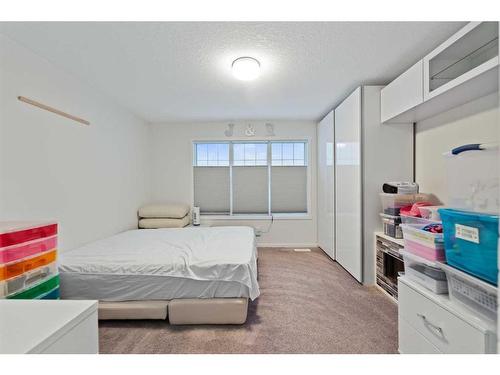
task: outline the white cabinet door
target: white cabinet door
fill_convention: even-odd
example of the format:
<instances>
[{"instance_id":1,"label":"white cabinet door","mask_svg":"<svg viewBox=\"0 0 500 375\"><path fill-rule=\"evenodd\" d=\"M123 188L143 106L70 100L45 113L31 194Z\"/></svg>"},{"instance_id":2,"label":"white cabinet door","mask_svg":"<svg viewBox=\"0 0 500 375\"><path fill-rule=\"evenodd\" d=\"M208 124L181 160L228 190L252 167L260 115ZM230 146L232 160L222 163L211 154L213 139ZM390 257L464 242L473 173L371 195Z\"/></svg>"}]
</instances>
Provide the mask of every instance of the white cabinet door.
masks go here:
<instances>
[{"instance_id":1,"label":"white cabinet door","mask_svg":"<svg viewBox=\"0 0 500 375\"><path fill-rule=\"evenodd\" d=\"M414 65L381 90L381 122L391 122L392 119L401 114L415 107L423 102L423 61L421 60ZM400 122L406 122L409 120L405 119ZM396 118L393 122L399 122Z\"/></svg>"},{"instance_id":2,"label":"white cabinet door","mask_svg":"<svg viewBox=\"0 0 500 375\"><path fill-rule=\"evenodd\" d=\"M317 190L318 196L318 244L323 251L333 259L335 258L334 247L334 142L334 115L332 110L318 125L317 139L318 155L318 186Z\"/></svg>"},{"instance_id":3,"label":"white cabinet door","mask_svg":"<svg viewBox=\"0 0 500 375\"><path fill-rule=\"evenodd\" d=\"M358 88L335 109L335 119L334 124L335 134L335 240L336 260L359 281L362 282L362 252L361 197L362 190L361 167L361 112L361 88Z\"/></svg>"}]
</instances>

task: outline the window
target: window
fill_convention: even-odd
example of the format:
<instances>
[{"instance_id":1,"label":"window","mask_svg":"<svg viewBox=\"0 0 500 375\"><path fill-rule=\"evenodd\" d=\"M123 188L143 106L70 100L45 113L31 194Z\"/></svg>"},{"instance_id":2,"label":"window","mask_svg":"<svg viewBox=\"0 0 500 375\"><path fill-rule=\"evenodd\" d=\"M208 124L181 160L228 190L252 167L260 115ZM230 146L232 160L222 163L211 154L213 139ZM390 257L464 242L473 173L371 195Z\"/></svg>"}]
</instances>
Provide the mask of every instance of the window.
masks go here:
<instances>
[{"instance_id":1,"label":"window","mask_svg":"<svg viewBox=\"0 0 500 375\"><path fill-rule=\"evenodd\" d=\"M272 142L272 166L305 166L305 143L301 142Z\"/></svg>"},{"instance_id":2,"label":"window","mask_svg":"<svg viewBox=\"0 0 500 375\"><path fill-rule=\"evenodd\" d=\"M267 152L268 144L264 142L259 143L234 143L233 146L234 159L233 166L266 166L268 162L267 157Z\"/></svg>"},{"instance_id":3,"label":"window","mask_svg":"<svg viewBox=\"0 0 500 375\"><path fill-rule=\"evenodd\" d=\"M195 158L197 166L229 166L229 143L200 143L195 145Z\"/></svg>"},{"instance_id":4,"label":"window","mask_svg":"<svg viewBox=\"0 0 500 375\"><path fill-rule=\"evenodd\" d=\"M276 213L307 213L307 141L268 141L250 142L237 141L233 142L197 142L193 143L194 161L194 206L199 206L202 214L221 214L225 215L254 214L268 215Z\"/></svg>"}]
</instances>

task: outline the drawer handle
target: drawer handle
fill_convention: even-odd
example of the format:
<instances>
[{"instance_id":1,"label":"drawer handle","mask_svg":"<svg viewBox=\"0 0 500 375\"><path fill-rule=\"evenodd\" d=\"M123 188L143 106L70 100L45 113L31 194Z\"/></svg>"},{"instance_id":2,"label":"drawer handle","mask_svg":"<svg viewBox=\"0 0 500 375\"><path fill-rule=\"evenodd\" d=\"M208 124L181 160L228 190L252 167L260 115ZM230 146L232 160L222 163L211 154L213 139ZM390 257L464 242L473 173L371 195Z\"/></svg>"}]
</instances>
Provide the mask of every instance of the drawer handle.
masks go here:
<instances>
[{"instance_id":1,"label":"drawer handle","mask_svg":"<svg viewBox=\"0 0 500 375\"><path fill-rule=\"evenodd\" d=\"M443 336L443 332L442 328L432 323L427 319L425 315L417 313L417 316L421 318L427 326L428 326L434 330L440 335Z\"/></svg>"}]
</instances>

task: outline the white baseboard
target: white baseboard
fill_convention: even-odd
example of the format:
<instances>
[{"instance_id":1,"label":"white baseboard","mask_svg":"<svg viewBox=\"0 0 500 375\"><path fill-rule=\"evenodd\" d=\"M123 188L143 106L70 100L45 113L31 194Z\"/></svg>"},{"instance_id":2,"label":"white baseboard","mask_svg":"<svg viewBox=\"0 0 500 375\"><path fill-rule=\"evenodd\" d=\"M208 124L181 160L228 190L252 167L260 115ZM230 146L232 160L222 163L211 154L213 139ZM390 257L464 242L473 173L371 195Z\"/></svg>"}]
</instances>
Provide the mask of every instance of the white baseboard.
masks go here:
<instances>
[{"instance_id":1,"label":"white baseboard","mask_svg":"<svg viewBox=\"0 0 500 375\"><path fill-rule=\"evenodd\" d=\"M291 243L261 243L257 242L257 247L276 247L297 248L317 248L319 244Z\"/></svg>"}]
</instances>

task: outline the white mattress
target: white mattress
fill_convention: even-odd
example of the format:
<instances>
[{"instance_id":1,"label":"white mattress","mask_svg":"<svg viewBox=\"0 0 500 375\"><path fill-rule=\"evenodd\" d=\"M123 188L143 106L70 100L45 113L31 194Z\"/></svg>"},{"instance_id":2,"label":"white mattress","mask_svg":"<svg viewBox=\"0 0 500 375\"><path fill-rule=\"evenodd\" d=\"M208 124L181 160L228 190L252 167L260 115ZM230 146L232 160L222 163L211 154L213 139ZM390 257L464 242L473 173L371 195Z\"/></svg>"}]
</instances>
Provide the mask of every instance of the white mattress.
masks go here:
<instances>
[{"instance_id":1,"label":"white mattress","mask_svg":"<svg viewBox=\"0 0 500 375\"><path fill-rule=\"evenodd\" d=\"M122 233L61 254L59 260L59 268L61 280L60 291L63 299L95 299L107 301L146 300L157 299L235 297L257 298L260 292L257 280L256 248L253 229L248 227L209 227L191 228L133 230Z\"/></svg>"}]
</instances>

